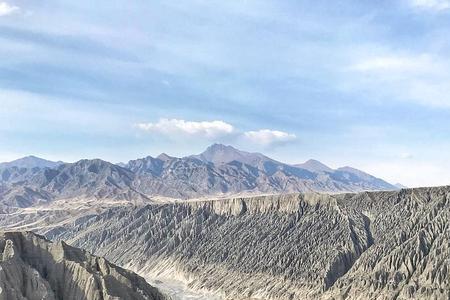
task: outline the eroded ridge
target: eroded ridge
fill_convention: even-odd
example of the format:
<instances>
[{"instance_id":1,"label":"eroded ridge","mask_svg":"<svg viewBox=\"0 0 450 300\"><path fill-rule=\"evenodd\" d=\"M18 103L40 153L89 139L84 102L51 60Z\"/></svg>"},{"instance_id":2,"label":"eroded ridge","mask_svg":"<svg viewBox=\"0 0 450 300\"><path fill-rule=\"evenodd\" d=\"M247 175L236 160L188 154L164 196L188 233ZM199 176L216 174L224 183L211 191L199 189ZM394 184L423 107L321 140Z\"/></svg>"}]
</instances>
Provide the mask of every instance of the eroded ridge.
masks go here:
<instances>
[{"instance_id":1,"label":"eroded ridge","mask_svg":"<svg viewBox=\"0 0 450 300\"><path fill-rule=\"evenodd\" d=\"M168 299L155 288L151 286L140 276L112 264L103 258L91 255L85 251L70 246L63 242L52 243L43 237L30 232L8 232L0 234L0 300L28 300L77 299L95 300L112 299L163 300Z\"/></svg>"},{"instance_id":2,"label":"eroded ridge","mask_svg":"<svg viewBox=\"0 0 450 300\"><path fill-rule=\"evenodd\" d=\"M99 215L87 217L80 222L48 232L48 237L68 240L75 245L105 256L119 265L127 266L146 276L182 277L192 288L213 291L229 299L400 299L421 298L448 299L450 287L449 280L449 187L410 189L395 192L367 192L355 194L324 195L320 194L299 194L153 205L135 209L125 208L113 209Z\"/></svg>"}]
</instances>

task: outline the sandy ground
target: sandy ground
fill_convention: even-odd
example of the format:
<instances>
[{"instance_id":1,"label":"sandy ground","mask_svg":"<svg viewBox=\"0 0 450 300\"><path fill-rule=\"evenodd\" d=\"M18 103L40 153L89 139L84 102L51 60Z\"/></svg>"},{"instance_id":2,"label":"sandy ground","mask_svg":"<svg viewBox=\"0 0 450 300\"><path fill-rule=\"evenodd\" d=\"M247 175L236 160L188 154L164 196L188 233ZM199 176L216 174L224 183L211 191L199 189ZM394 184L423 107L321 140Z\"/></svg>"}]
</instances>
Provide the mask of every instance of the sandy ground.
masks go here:
<instances>
[{"instance_id":1,"label":"sandy ground","mask_svg":"<svg viewBox=\"0 0 450 300\"><path fill-rule=\"evenodd\" d=\"M221 300L221 298L212 294L202 293L190 289L181 281L174 280L168 279L156 279L154 280L147 280L150 284L156 287L166 294L170 296L174 300Z\"/></svg>"}]
</instances>

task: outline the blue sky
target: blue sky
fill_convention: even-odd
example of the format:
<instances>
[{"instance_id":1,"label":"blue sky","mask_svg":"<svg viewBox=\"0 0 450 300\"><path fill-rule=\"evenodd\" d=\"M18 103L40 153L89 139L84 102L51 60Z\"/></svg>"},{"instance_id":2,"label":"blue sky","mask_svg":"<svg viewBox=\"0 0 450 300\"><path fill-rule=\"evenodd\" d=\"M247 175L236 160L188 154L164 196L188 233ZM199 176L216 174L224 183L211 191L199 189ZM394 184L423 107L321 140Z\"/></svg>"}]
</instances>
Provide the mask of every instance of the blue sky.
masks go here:
<instances>
[{"instance_id":1,"label":"blue sky","mask_svg":"<svg viewBox=\"0 0 450 300\"><path fill-rule=\"evenodd\" d=\"M70 161L97 157L116 162L165 152L177 156L198 153L213 142L231 144L243 150L258 151L285 162L298 163L314 157L333 167L351 165L393 182L414 186L450 184L450 4L449 0L347 1L97 1L0 1L0 162L31 154L50 159Z\"/></svg>"}]
</instances>

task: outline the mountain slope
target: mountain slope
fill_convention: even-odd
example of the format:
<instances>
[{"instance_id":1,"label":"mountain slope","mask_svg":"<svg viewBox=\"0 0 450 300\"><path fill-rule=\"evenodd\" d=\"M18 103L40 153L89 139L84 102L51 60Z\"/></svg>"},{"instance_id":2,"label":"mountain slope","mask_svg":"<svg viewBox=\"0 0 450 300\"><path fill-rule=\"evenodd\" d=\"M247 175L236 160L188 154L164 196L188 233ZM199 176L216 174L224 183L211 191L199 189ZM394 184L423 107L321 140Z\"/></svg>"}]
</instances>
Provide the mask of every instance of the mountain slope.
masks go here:
<instances>
[{"instance_id":1,"label":"mountain slope","mask_svg":"<svg viewBox=\"0 0 450 300\"><path fill-rule=\"evenodd\" d=\"M16 183L17 182L25 181L29 179L35 175L41 172L42 172L43 168L37 167L27 168L23 167L11 166L12 167L8 167L0 168L0 182Z\"/></svg>"},{"instance_id":2,"label":"mountain slope","mask_svg":"<svg viewBox=\"0 0 450 300\"><path fill-rule=\"evenodd\" d=\"M60 161L56 162L43 159L38 157L32 156L27 156L13 161L0 163L0 169L12 167L23 168L31 169L34 168L53 168L58 166L64 163Z\"/></svg>"},{"instance_id":3,"label":"mountain slope","mask_svg":"<svg viewBox=\"0 0 450 300\"><path fill-rule=\"evenodd\" d=\"M82 160L75 163L65 163L54 169L47 168L34 170L30 173L24 173L22 177L18 176L8 176L9 179L0 184L0 212L7 212L18 207L27 207L53 201L59 199L102 199L134 202L147 201L148 197L134 188L133 183L135 179L135 174L129 170L108 162L97 159L92 160Z\"/></svg>"},{"instance_id":4,"label":"mountain slope","mask_svg":"<svg viewBox=\"0 0 450 300\"><path fill-rule=\"evenodd\" d=\"M161 300L168 299L155 288L151 286L142 278L131 272L116 266L102 258L93 256L82 250L70 246L62 242L52 243L44 238L30 232L7 232L0 234L0 299L10 300L39 299L75 299L98 300L110 299L137 300Z\"/></svg>"},{"instance_id":5,"label":"mountain slope","mask_svg":"<svg viewBox=\"0 0 450 300\"><path fill-rule=\"evenodd\" d=\"M356 194L325 195L321 194L299 194L153 205L137 209L117 209L93 216L46 233L50 238L62 238L79 247L85 248L149 277L181 276L193 289L206 289L231 299L448 299L450 295L450 222L450 187L438 187L385 192L367 192Z\"/></svg>"},{"instance_id":6,"label":"mountain slope","mask_svg":"<svg viewBox=\"0 0 450 300\"><path fill-rule=\"evenodd\" d=\"M312 159L309 160L304 163L300 164L293 165L296 167L308 170L312 172L333 172L334 170L324 164L319 161Z\"/></svg>"},{"instance_id":7,"label":"mountain slope","mask_svg":"<svg viewBox=\"0 0 450 300\"><path fill-rule=\"evenodd\" d=\"M60 197L74 197L79 196L100 198L121 199L126 199L130 200L134 197L143 197L140 193L135 191L132 187L132 183L134 179L134 174L129 170L108 162L98 159L92 160L82 160L72 164L65 164L61 166L51 174L47 173L48 176L37 176L31 179L30 182L49 192L56 194Z\"/></svg>"}]
</instances>

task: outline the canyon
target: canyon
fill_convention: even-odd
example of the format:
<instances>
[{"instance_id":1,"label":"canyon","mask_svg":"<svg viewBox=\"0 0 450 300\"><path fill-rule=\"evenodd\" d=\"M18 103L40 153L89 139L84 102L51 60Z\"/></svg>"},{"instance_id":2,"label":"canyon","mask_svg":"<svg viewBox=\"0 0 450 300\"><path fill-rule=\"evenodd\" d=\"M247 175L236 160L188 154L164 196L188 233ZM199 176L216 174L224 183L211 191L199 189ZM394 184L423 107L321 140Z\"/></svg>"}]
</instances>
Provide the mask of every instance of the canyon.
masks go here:
<instances>
[{"instance_id":1,"label":"canyon","mask_svg":"<svg viewBox=\"0 0 450 300\"><path fill-rule=\"evenodd\" d=\"M28 216L28 228L40 233L55 241L62 240L73 246L85 249L114 263L131 270L150 280L176 279L193 291L209 293L222 299L448 299L450 287L449 209L450 187L435 187L373 192L332 194L308 193L232 198L228 199L180 201L173 203L155 203L139 206L117 206L98 213L89 212L71 221L54 226L41 227L33 221L31 212ZM16 222L2 216L1 226L15 230ZM54 212L48 210L47 217Z\"/></svg>"}]
</instances>

